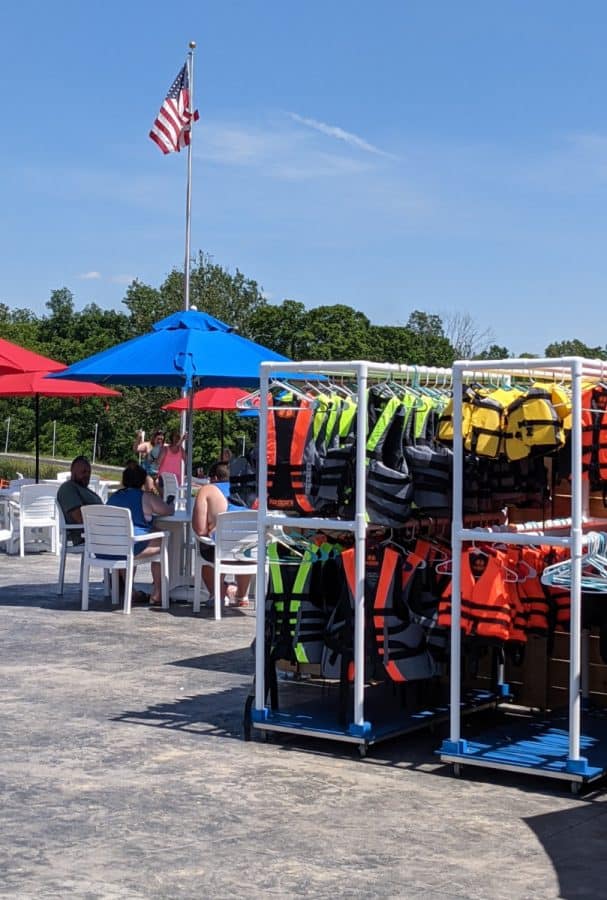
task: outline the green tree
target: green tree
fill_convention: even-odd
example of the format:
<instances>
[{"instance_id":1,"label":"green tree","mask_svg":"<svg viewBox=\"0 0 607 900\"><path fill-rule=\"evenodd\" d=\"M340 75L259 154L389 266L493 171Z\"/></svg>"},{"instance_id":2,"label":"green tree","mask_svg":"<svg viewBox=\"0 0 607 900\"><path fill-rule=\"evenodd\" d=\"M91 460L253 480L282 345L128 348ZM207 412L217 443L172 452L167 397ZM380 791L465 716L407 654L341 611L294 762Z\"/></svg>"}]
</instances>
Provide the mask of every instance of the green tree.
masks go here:
<instances>
[{"instance_id":1,"label":"green tree","mask_svg":"<svg viewBox=\"0 0 607 900\"><path fill-rule=\"evenodd\" d=\"M369 359L376 362L384 362L404 364L416 364L418 354L417 337L411 329L403 326L371 325L369 331Z\"/></svg>"},{"instance_id":2,"label":"green tree","mask_svg":"<svg viewBox=\"0 0 607 900\"><path fill-rule=\"evenodd\" d=\"M607 359L607 352L605 348L599 347L590 347L577 339L551 343L545 350L546 357L554 358L568 356L579 356L591 359L599 359L603 360Z\"/></svg>"},{"instance_id":3,"label":"green tree","mask_svg":"<svg viewBox=\"0 0 607 900\"><path fill-rule=\"evenodd\" d=\"M493 344L486 349L476 355L473 359L484 360L494 360L505 359L511 356L511 355L507 347Z\"/></svg>"},{"instance_id":4,"label":"green tree","mask_svg":"<svg viewBox=\"0 0 607 900\"><path fill-rule=\"evenodd\" d=\"M190 270L190 305L208 313L237 329L240 334L249 337L251 332L251 318L255 311L267 303L255 281L247 278L238 269L234 275L212 261L209 256L200 251ZM128 287L124 303L129 311L134 332L138 334L148 331L154 322L183 308L183 271L175 268L169 274L158 290L136 280Z\"/></svg>"},{"instance_id":5,"label":"green tree","mask_svg":"<svg viewBox=\"0 0 607 900\"><path fill-rule=\"evenodd\" d=\"M408 362L415 365L450 366L455 357L454 347L445 335L441 318L434 314L429 314L416 310L410 315L405 327L411 331L415 339L415 343L412 357Z\"/></svg>"},{"instance_id":6,"label":"green tree","mask_svg":"<svg viewBox=\"0 0 607 900\"><path fill-rule=\"evenodd\" d=\"M320 306L309 310L306 316L306 331L309 337L309 345L303 348L305 358L331 361L365 359L369 352L369 334L370 322L366 315L342 303L330 306Z\"/></svg>"},{"instance_id":7,"label":"green tree","mask_svg":"<svg viewBox=\"0 0 607 900\"><path fill-rule=\"evenodd\" d=\"M314 337L308 326L307 312L303 303L286 299L279 305L264 304L258 307L253 311L250 321L251 338L257 342L294 360L304 359L308 350L314 344Z\"/></svg>"}]
</instances>

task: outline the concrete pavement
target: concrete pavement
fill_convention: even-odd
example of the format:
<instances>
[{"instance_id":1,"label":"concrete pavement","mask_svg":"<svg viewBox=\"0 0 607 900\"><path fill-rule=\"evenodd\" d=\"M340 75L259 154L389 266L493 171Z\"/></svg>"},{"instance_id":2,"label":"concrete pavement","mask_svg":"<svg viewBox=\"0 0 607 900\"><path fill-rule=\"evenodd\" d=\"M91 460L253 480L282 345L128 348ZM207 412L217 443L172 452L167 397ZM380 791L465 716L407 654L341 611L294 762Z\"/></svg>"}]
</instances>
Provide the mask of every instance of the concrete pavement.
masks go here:
<instances>
[{"instance_id":1,"label":"concrete pavement","mask_svg":"<svg viewBox=\"0 0 607 900\"><path fill-rule=\"evenodd\" d=\"M607 803L599 788L582 797L572 797L564 783L470 769L465 779L454 779L433 753L442 735L420 733L372 747L364 761L352 747L323 741L243 742L242 715L254 668L250 649L255 613L233 609L218 623L206 611L194 617L188 606L174 606L169 613L137 607L128 618L102 600L99 584L88 613L80 612L76 560L68 559L68 585L64 598L55 597L56 558L46 553L21 559L0 554L0 682L2 709L0 789L0 898L53 898L336 897L477 898L594 898L607 896ZM137 581L147 582L142 568Z\"/></svg>"}]
</instances>

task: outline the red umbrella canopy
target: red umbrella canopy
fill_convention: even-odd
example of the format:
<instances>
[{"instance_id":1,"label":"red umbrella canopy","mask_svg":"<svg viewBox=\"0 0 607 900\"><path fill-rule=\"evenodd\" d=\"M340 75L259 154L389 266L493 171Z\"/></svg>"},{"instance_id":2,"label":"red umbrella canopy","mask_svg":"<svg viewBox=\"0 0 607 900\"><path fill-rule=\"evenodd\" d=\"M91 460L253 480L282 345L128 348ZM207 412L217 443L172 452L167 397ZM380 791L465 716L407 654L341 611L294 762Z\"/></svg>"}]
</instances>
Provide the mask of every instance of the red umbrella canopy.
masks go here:
<instances>
[{"instance_id":1,"label":"red umbrella canopy","mask_svg":"<svg viewBox=\"0 0 607 900\"><path fill-rule=\"evenodd\" d=\"M216 411L233 410L237 409L237 401L247 395L247 390L242 388L226 387L220 387L216 388L206 388L196 392L193 399L193 410ZM186 397L172 402L162 407L163 409L180 411L188 409L188 398Z\"/></svg>"},{"instance_id":2,"label":"red umbrella canopy","mask_svg":"<svg viewBox=\"0 0 607 900\"><path fill-rule=\"evenodd\" d=\"M54 369L47 368L43 371L27 372L0 375L0 395L27 396L40 395L50 397L106 396L120 396L120 392L89 382L81 382L73 380L66 380L62 381L45 378L49 371L60 371L67 367L57 363Z\"/></svg>"},{"instance_id":3,"label":"red umbrella canopy","mask_svg":"<svg viewBox=\"0 0 607 900\"><path fill-rule=\"evenodd\" d=\"M45 396L50 397L121 396L119 392L90 382L83 382L72 380L61 381L45 377L50 372L63 371L67 367L50 359L22 350L25 355L38 360L38 367L43 363L42 370L14 372L10 374L0 374L0 396L31 396L35 398L36 404L36 417L35 430L36 482L39 481L40 464L39 439L39 396ZM22 361L26 361L26 356L22 356ZM1 341L2 344L8 344L8 341Z\"/></svg>"},{"instance_id":4,"label":"red umbrella canopy","mask_svg":"<svg viewBox=\"0 0 607 900\"><path fill-rule=\"evenodd\" d=\"M5 339L0 339L0 375L11 373L40 371L47 372L63 370L66 366L49 358L26 349Z\"/></svg>"}]
</instances>

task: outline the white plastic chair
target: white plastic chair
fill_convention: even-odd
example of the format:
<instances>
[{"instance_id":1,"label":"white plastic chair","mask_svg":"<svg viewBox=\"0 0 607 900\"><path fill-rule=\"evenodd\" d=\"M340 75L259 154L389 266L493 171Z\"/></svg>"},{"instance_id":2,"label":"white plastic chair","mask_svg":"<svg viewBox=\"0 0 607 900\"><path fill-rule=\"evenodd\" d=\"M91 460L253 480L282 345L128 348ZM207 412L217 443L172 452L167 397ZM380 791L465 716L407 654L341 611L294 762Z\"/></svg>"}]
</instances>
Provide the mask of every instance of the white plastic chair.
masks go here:
<instances>
[{"instance_id":1,"label":"white plastic chair","mask_svg":"<svg viewBox=\"0 0 607 900\"><path fill-rule=\"evenodd\" d=\"M90 569L94 567L112 571L112 604L118 604L118 569L125 569L124 602L123 613L130 614L135 565L140 560L147 563L159 560L161 567L161 605L166 611L169 607L167 534L163 530L135 536L130 510L112 506L91 505L82 507L85 536L85 546L83 558L82 591L82 610L88 610ZM160 539L160 546L155 554L143 558L133 553L134 543ZM106 559L106 555L118 556L118 559Z\"/></svg>"},{"instance_id":2,"label":"white plastic chair","mask_svg":"<svg viewBox=\"0 0 607 900\"><path fill-rule=\"evenodd\" d=\"M64 586L66 559L68 555L80 556L80 585L82 585L83 564L84 550L84 542L75 544L71 542L72 536L82 532L83 526L78 524L67 524L61 507L57 503L57 513L59 536L59 559L58 582L57 594L62 597L64 590Z\"/></svg>"},{"instance_id":3,"label":"white plastic chair","mask_svg":"<svg viewBox=\"0 0 607 900\"><path fill-rule=\"evenodd\" d=\"M42 528L50 530L50 547L53 552L58 553L58 521L56 509L56 495L59 485L41 484L26 484L21 487L18 511L20 551L20 557L25 557L26 530L35 529L39 532ZM35 538L36 542L44 539L39 533Z\"/></svg>"},{"instance_id":4,"label":"white plastic chair","mask_svg":"<svg viewBox=\"0 0 607 900\"><path fill-rule=\"evenodd\" d=\"M0 515L2 520L0 526L0 544L4 544L13 540L14 534L13 527L12 504L7 501L2 501L0 504Z\"/></svg>"},{"instance_id":5,"label":"white plastic chair","mask_svg":"<svg viewBox=\"0 0 607 900\"><path fill-rule=\"evenodd\" d=\"M9 481L9 491L19 491L24 485L31 484L35 484L35 479L31 478L27 478L22 476L16 478Z\"/></svg>"},{"instance_id":6,"label":"white plastic chair","mask_svg":"<svg viewBox=\"0 0 607 900\"><path fill-rule=\"evenodd\" d=\"M61 483L70 479L71 477L71 471L61 471L56 473L56 480Z\"/></svg>"},{"instance_id":7,"label":"white plastic chair","mask_svg":"<svg viewBox=\"0 0 607 900\"><path fill-rule=\"evenodd\" d=\"M258 537L257 532L257 512L245 509L218 514L214 540L194 535L196 545L195 568L195 581L193 605L193 612L200 612L202 581L202 564L210 565L200 554L200 544L203 543L215 548L214 576L214 616L217 621L221 618L223 574L255 575L257 571L256 549ZM248 561L244 551L252 552L252 557Z\"/></svg>"}]
</instances>

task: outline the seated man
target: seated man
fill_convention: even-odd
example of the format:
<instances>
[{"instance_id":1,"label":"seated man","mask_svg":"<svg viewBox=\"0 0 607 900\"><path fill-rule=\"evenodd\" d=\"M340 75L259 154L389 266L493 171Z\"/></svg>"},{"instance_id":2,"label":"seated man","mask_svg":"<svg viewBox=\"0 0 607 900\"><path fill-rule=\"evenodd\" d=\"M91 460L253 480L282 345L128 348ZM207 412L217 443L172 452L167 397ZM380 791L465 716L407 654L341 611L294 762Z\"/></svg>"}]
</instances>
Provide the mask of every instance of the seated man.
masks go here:
<instances>
[{"instance_id":1,"label":"seated man","mask_svg":"<svg viewBox=\"0 0 607 900\"><path fill-rule=\"evenodd\" d=\"M224 512L246 508L231 501L229 491L229 472L227 464L218 461L210 467L209 474L210 483L201 486L197 494L192 515L193 530L198 536L213 537L218 515ZM223 593L235 606L248 607L248 590L250 582L250 575L236 575L236 591L223 585ZM213 577L212 566L214 565L215 549L204 542L200 542L201 557L209 564L202 567L202 577L209 594L209 605L213 605Z\"/></svg>"},{"instance_id":2,"label":"seated man","mask_svg":"<svg viewBox=\"0 0 607 900\"><path fill-rule=\"evenodd\" d=\"M91 475L91 464L85 456L78 456L71 463L71 478L62 483L57 492L57 501L63 513L67 525L83 523L81 507L86 505L101 504L102 500L98 495L88 487ZM74 544L82 543L84 539L81 532L74 531L69 534L71 539Z\"/></svg>"}]
</instances>

